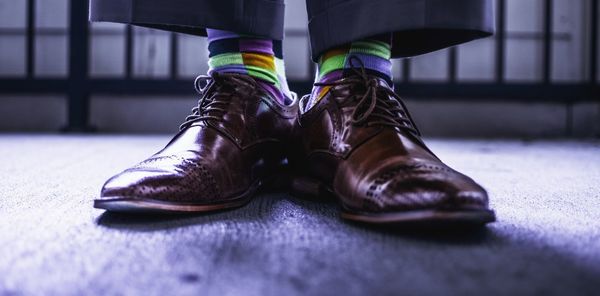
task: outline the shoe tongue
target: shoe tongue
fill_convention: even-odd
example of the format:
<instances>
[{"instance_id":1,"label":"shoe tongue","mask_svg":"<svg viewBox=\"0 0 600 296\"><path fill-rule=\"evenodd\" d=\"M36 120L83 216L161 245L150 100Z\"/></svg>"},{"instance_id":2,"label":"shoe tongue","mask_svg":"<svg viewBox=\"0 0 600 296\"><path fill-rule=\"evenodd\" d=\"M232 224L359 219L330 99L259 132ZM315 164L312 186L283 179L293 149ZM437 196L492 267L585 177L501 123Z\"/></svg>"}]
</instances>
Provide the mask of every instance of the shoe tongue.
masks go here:
<instances>
[{"instance_id":1,"label":"shoe tongue","mask_svg":"<svg viewBox=\"0 0 600 296\"><path fill-rule=\"evenodd\" d=\"M266 91L270 98L272 98L278 102L282 105L286 105L286 99L287 99L281 90L274 85L267 82L262 81L258 80L260 81L257 81L261 88Z\"/></svg>"},{"instance_id":2,"label":"shoe tongue","mask_svg":"<svg viewBox=\"0 0 600 296\"><path fill-rule=\"evenodd\" d=\"M376 79L381 86L383 86L394 89L393 88L393 82L390 77L379 72L369 69L364 69L367 79L371 80L372 79ZM343 72L341 77L346 78L356 76L363 78L362 77L362 76L358 74L361 74L354 71L345 69Z\"/></svg>"},{"instance_id":3,"label":"shoe tongue","mask_svg":"<svg viewBox=\"0 0 600 296\"><path fill-rule=\"evenodd\" d=\"M385 87L390 88L393 90L394 88L393 82L391 85L387 80L377 77L376 80L377 78L378 83L381 87Z\"/></svg>"},{"instance_id":4,"label":"shoe tongue","mask_svg":"<svg viewBox=\"0 0 600 296\"><path fill-rule=\"evenodd\" d=\"M391 83L386 80L376 75L368 75L367 77L368 81L370 81L374 79L380 87L384 87L393 89L393 84L389 84ZM347 75L349 76L344 76L344 78L348 77L352 77L352 75ZM353 76L356 77L356 75Z\"/></svg>"}]
</instances>

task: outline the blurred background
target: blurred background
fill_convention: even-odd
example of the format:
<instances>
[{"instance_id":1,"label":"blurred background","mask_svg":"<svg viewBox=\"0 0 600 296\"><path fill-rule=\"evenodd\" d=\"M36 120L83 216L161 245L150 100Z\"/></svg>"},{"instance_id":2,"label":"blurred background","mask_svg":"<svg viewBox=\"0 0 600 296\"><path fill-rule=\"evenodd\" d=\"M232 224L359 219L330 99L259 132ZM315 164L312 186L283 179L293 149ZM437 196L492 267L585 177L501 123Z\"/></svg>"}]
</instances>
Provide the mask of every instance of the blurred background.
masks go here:
<instances>
[{"instance_id":1,"label":"blurred background","mask_svg":"<svg viewBox=\"0 0 600 296\"><path fill-rule=\"evenodd\" d=\"M82 0L0 0L0 132L48 132L173 133L197 100L192 84L193 76L207 72L206 41L202 38L110 23L87 23L88 3ZM598 85L598 0L496 0L497 33L494 37L402 61L395 61L394 76L398 93L404 96L417 122L426 136L447 137L502 137L535 138L561 137L586 138L600 137L600 89ZM310 59L306 25L307 19L304 1L288 0L286 8L286 38L283 46L291 88L301 94L310 90L314 66Z\"/></svg>"}]
</instances>

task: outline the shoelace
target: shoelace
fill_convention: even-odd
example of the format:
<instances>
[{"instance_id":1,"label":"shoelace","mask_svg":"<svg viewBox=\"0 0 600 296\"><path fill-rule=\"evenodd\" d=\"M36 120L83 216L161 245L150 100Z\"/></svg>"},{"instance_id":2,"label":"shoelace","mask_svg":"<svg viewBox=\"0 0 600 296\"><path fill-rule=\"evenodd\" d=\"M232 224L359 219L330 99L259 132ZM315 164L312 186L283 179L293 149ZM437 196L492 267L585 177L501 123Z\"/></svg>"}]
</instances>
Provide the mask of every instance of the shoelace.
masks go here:
<instances>
[{"instance_id":1,"label":"shoelace","mask_svg":"<svg viewBox=\"0 0 600 296\"><path fill-rule=\"evenodd\" d=\"M313 84L316 86L325 86L354 85L359 84L365 88L365 92L361 95L353 95L351 99L360 97L358 102L351 116L352 124L357 125L361 125L366 124L367 126L380 125L395 127L407 131L420 138L421 134L414 122L405 104L399 96L390 88L381 86L377 78L373 76L369 76L366 72L363 62L357 56L350 56L349 61L353 75L336 81L319 83ZM332 87L331 91L335 91Z\"/></svg>"},{"instance_id":2,"label":"shoelace","mask_svg":"<svg viewBox=\"0 0 600 296\"><path fill-rule=\"evenodd\" d=\"M253 95L257 85L255 80L249 76L231 73L221 73L215 72L210 75L201 75L196 78L194 82L194 86L196 90L201 96L197 105L191 109L191 113L180 126L180 130L185 129L195 122L212 119L215 120L221 120L230 101L231 96L235 94Z\"/></svg>"}]
</instances>

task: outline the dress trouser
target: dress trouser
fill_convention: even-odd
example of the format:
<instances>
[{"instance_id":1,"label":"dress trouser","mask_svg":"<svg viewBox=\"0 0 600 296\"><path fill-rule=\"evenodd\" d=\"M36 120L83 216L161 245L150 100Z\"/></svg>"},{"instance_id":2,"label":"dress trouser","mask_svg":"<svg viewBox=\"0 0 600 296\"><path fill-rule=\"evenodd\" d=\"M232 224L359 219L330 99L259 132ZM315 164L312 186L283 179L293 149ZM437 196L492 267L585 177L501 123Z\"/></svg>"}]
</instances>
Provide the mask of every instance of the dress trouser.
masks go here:
<instances>
[{"instance_id":1,"label":"dress trouser","mask_svg":"<svg viewBox=\"0 0 600 296\"><path fill-rule=\"evenodd\" d=\"M387 33L393 33L392 58L408 57L426 53L491 35L494 30L493 0L306 0L309 20L309 29L313 61L326 49L366 37ZM90 20L124 23L202 36L206 36L206 28L225 30L283 40L284 0L90 0Z\"/></svg>"}]
</instances>

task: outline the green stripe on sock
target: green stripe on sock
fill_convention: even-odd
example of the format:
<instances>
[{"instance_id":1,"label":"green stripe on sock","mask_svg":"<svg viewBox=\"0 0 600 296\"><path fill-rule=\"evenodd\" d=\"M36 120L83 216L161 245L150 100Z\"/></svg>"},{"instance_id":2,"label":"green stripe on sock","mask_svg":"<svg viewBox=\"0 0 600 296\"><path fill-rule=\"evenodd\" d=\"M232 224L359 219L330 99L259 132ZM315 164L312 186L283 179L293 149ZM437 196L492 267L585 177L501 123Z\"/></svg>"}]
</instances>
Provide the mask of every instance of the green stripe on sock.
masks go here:
<instances>
[{"instance_id":1,"label":"green stripe on sock","mask_svg":"<svg viewBox=\"0 0 600 296\"><path fill-rule=\"evenodd\" d=\"M277 73L275 72L270 71L260 67L248 65L246 65L247 70L249 75L256 77L257 77L266 81L272 83L279 88L280 86L278 79Z\"/></svg>"},{"instance_id":2,"label":"green stripe on sock","mask_svg":"<svg viewBox=\"0 0 600 296\"><path fill-rule=\"evenodd\" d=\"M345 55L337 55L329 58L322 62L319 67L319 77L321 77L326 74L336 70L343 69L347 55L343 54Z\"/></svg>"},{"instance_id":3,"label":"green stripe on sock","mask_svg":"<svg viewBox=\"0 0 600 296\"><path fill-rule=\"evenodd\" d=\"M237 64L243 65L243 58L241 53L227 53L223 54L220 54L210 58L209 60L209 64L210 68L216 68L228 65Z\"/></svg>"},{"instance_id":4,"label":"green stripe on sock","mask_svg":"<svg viewBox=\"0 0 600 296\"><path fill-rule=\"evenodd\" d=\"M380 41L370 40L368 41L361 41L353 42L351 47L349 53L360 53L372 55L380 57L384 59L390 59L391 55L391 49L390 45Z\"/></svg>"}]
</instances>

